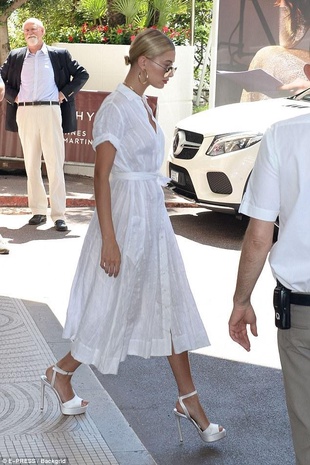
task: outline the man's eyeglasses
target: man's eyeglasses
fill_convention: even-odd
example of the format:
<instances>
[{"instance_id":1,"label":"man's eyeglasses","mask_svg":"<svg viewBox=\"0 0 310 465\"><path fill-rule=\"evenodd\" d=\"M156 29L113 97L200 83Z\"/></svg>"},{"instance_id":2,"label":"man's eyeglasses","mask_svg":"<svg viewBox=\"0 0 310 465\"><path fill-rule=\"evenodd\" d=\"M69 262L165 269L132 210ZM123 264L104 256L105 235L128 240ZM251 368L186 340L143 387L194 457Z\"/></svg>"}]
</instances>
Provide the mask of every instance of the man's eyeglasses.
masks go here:
<instances>
[{"instance_id":1,"label":"man's eyeglasses","mask_svg":"<svg viewBox=\"0 0 310 465\"><path fill-rule=\"evenodd\" d=\"M166 67L156 62L150 58L147 57L148 59L159 66L163 69L165 70L164 77L165 78L169 77L169 76L173 77L177 69L176 67L170 66Z\"/></svg>"}]
</instances>

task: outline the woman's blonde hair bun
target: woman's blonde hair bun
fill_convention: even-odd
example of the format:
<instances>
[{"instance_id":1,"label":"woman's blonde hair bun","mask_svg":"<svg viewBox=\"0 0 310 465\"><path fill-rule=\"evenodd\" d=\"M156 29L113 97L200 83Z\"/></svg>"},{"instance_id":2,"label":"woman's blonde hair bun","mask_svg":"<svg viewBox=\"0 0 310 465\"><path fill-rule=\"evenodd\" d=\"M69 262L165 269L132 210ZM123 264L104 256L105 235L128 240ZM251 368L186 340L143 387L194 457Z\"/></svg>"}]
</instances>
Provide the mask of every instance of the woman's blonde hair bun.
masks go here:
<instances>
[{"instance_id":1,"label":"woman's blonde hair bun","mask_svg":"<svg viewBox=\"0 0 310 465\"><path fill-rule=\"evenodd\" d=\"M125 63L126 66L131 64L131 63L130 59L128 55L127 55L124 57Z\"/></svg>"}]
</instances>

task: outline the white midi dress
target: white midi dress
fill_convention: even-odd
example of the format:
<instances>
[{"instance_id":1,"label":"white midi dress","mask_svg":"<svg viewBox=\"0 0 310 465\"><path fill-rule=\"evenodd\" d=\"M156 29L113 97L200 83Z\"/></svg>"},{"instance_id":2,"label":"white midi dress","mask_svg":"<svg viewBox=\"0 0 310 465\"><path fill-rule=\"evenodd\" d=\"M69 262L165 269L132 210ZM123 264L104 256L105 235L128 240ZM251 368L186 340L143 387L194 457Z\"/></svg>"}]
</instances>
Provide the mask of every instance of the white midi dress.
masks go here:
<instances>
[{"instance_id":1,"label":"white midi dress","mask_svg":"<svg viewBox=\"0 0 310 465\"><path fill-rule=\"evenodd\" d=\"M95 365L102 374L116 374L120 364L128 354L144 357L171 355L173 347L176 353L208 346L209 340L190 289L183 262L165 205L162 186L164 178L159 172L164 156L164 136L156 121L156 132L147 118L152 113L145 97L141 98L123 84L119 84L116 90L106 98L99 109L94 122L93 135L93 148L105 141L110 141L117 150L110 178L113 222L117 241L121 251L121 269L117 278L109 277L100 266L102 241L96 209L92 218L85 238L71 290L63 336L72 340L71 352L74 358L83 363Z\"/></svg>"}]
</instances>

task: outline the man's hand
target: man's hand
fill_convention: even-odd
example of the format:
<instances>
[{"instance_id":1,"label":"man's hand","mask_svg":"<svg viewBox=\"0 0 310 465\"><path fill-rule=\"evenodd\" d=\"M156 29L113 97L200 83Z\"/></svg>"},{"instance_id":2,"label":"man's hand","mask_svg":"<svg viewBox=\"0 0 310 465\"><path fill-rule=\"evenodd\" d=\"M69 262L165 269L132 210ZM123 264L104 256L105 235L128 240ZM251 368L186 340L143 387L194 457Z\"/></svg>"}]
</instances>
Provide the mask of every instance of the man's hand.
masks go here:
<instances>
[{"instance_id":1,"label":"man's hand","mask_svg":"<svg viewBox=\"0 0 310 465\"><path fill-rule=\"evenodd\" d=\"M254 336L258 336L256 322L256 316L251 304L249 304L246 306L237 306L235 303L229 322L229 332L230 336L233 340L241 345L245 350L250 351L250 343L247 331L247 325L250 325L251 332Z\"/></svg>"},{"instance_id":2,"label":"man's hand","mask_svg":"<svg viewBox=\"0 0 310 465\"><path fill-rule=\"evenodd\" d=\"M59 94L59 102L62 103L65 99L66 101L66 98L64 94L60 91Z\"/></svg>"}]
</instances>

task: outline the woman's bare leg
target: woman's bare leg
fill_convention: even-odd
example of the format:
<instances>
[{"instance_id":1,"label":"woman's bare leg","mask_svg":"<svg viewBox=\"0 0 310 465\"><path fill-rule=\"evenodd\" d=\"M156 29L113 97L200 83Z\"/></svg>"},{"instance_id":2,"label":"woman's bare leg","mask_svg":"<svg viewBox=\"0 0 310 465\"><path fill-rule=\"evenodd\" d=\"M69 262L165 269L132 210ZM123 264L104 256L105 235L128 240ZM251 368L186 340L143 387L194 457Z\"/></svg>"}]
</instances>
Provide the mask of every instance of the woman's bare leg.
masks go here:
<instances>
[{"instance_id":1,"label":"woman's bare leg","mask_svg":"<svg viewBox=\"0 0 310 465\"><path fill-rule=\"evenodd\" d=\"M196 390L192 378L188 354L188 352L184 352L180 354L175 354L174 350L172 355L167 357L176 381L179 393L179 396L186 395ZM186 406L191 417L198 423L202 430L205 430L210 424L210 423L199 401L198 395L182 400ZM176 409L183 414L182 408L177 400ZM224 428L220 427L220 431Z\"/></svg>"},{"instance_id":2,"label":"woman's bare leg","mask_svg":"<svg viewBox=\"0 0 310 465\"><path fill-rule=\"evenodd\" d=\"M71 385L71 376L61 374L56 372L56 375L54 387L57 391L63 403L70 400L74 397L74 392ZM69 351L63 358L56 363L57 366L63 370L69 372L74 372L82 363L74 359ZM53 374L53 365L46 370L46 376L49 382L51 382ZM82 400L82 406L86 406L89 402Z\"/></svg>"}]
</instances>

